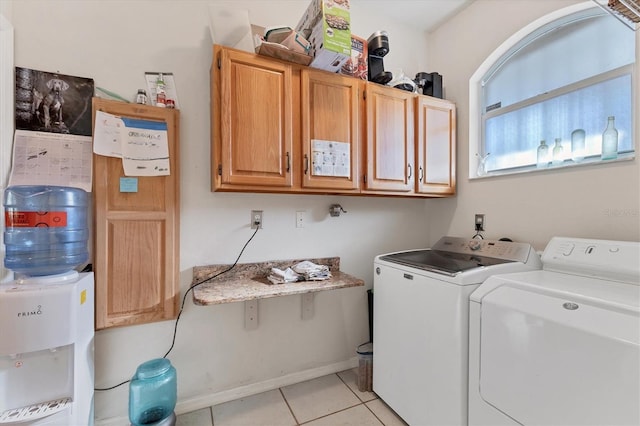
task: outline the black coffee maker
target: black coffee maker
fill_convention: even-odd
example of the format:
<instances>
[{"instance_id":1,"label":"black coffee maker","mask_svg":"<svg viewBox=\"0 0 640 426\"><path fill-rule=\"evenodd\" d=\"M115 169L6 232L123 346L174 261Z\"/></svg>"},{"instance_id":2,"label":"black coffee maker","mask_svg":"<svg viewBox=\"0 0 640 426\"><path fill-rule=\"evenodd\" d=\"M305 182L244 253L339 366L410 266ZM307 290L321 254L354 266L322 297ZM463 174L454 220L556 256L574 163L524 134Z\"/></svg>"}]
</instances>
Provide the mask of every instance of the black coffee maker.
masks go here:
<instances>
[{"instance_id":1,"label":"black coffee maker","mask_svg":"<svg viewBox=\"0 0 640 426\"><path fill-rule=\"evenodd\" d=\"M422 72L417 73L414 81L418 87L418 89L422 94L438 98L443 99L442 77L439 73L435 72L430 73Z\"/></svg>"},{"instance_id":2,"label":"black coffee maker","mask_svg":"<svg viewBox=\"0 0 640 426\"><path fill-rule=\"evenodd\" d=\"M387 32L382 30L374 33L367 39L368 47L368 80L380 84L384 85L391 81L393 77L391 72L384 71L383 57L389 52L389 41Z\"/></svg>"}]
</instances>

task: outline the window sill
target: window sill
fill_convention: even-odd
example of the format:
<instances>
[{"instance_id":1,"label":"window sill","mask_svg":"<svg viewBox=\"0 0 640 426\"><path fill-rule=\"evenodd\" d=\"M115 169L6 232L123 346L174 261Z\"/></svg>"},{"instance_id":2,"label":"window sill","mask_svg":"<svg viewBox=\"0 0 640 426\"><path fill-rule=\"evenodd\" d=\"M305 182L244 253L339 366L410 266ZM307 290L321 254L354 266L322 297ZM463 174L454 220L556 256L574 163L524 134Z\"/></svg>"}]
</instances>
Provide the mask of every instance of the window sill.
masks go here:
<instances>
[{"instance_id":1,"label":"window sill","mask_svg":"<svg viewBox=\"0 0 640 426\"><path fill-rule=\"evenodd\" d=\"M586 159L581 162L576 163L571 160L565 160L562 165L554 166L550 165L546 168L538 168L534 166L523 167L496 171L490 171L481 176L469 176L469 180L477 180L501 176L504 176L517 174L541 172L549 172L586 166L590 166L615 163L633 160L635 159L635 152L628 152L630 153L619 154L618 159L608 160L602 160L599 158Z\"/></svg>"}]
</instances>

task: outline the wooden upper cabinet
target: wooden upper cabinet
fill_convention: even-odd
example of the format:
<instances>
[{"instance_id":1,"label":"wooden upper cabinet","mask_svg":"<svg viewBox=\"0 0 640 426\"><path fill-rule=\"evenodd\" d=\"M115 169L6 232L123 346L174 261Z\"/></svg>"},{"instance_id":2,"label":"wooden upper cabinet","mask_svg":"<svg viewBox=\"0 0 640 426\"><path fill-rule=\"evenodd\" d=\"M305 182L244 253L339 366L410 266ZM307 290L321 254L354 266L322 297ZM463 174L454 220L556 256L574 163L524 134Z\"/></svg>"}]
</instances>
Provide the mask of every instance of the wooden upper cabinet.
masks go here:
<instances>
[{"instance_id":1,"label":"wooden upper cabinet","mask_svg":"<svg viewBox=\"0 0 640 426\"><path fill-rule=\"evenodd\" d=\"M235 50L216 47L214 54L214 68L211 73L220 72L219 79L213 78L213 129L214 147L213 188L220 189L245 185L250 187L263 186L287 188L292 186L293 127L292 70L291 66L282 62L269 60L256 55Z\"/></svg>"},{"instance_id":2,"label":"wooden upper cabinet","mask_svg":"<svg viewBox=\"0 0 640 426\"><path fill-rule=\"evenodd\" d=\"M455 194L455 105L449 102L256 54L215 45L211 74L212 190L247 192L348 194L438 197Z\"/></svg>"},{"instance_id":3,"label":"wooden upper cabinet","mask_svg":"<svg viewBox=\"0 0 640 426\"><path fill-rule=\"evenodd\" d=\"M374 191L413 192L414 188L415 164L414 148L415 104L415 97L413 93L384 86L374 83L366 83L366 129L367 127L365 189Z\"/></svg>"},{"instance_id":4,"label":"wooden upper cabinet","mask_svg":"<svg viewBox=\"0 0 640 426\"><path fill-rule=\"evenodd\" d=\"M305 68L301 73L301 109L302 167L303 173L302 184L303 188L324 189L335 189L346 191L359 189L359 131L360 121L359 95L363 82L357 79Z\"/></svg>"},{"instance_id":5,"label":"wooden upper cabinet","mask_svg":"<svg viewBox=\"0 0 640 426\"><path fill-rule=\"evenodd\" d=\"M94 125L96 111L102 111L119 116L166 123L169 148L170 175L130 177L135 183L135 190L123 189L122 180L125 176L121 158L94 155L93 171L94 231L94 266L96 290L96 329L152 322L177 318L180 292L179 273L179 163L179 111L148 106L93 98Z\"/></svg>"},{"instance_id":6,"label":"wooden upper cabinet","mask_svg":"<svg viewBox=\"0 0 640 426\"><path fill-rule=\"evenodd\" d=\"M456 188L456 142L455 138L456 132L456 109L454 104L448 101L426 96L418 96L416 100L417 108L417 131L416 144L418 169L416 183L416 192L425 194L444 195L454 195Z\"/></svg>"}]
</instances>

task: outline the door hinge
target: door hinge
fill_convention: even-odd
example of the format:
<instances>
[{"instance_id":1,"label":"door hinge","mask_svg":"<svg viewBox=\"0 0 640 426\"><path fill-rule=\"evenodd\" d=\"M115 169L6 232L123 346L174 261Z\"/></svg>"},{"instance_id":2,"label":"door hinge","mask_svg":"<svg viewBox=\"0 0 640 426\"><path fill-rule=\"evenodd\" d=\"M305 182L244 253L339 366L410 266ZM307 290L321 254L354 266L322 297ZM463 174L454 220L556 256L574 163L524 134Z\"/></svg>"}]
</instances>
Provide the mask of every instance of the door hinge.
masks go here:
<instances>
[{"instance_id":1,"label":"door hinge","mask_svg":"<svg viewBox=\"0 0 640 426\"><path fill-rule=\"evenodd\" d=\"M218 166L218 175L220 175L221 177L222 173L222 166L220 163Z\"/></svg>"}]
</instances>

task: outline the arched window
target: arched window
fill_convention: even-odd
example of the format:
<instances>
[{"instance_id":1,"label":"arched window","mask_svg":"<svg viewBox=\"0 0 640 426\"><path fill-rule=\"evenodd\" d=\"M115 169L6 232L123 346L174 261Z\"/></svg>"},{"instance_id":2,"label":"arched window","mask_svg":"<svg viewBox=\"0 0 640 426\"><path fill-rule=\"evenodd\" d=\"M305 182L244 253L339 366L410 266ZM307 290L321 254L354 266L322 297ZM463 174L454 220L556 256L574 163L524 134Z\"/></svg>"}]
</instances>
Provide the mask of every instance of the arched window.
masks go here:
<instances>
[{"instance_id":1,"label":"arched window","mask_svg":"<svg viewBox=\"0 0 640 426\"><path fill-rule=\"evenodd\" d=\"M634 155L633 121L635 52L635 32L598 7L582 6L569 8L538 20L509 39L481 66L471 79L470 102L470 178L570 166L622 159L631 159ZM613 123L618 133L616 153L613 157L602 154L603 133L609 122L609 117L614 117Z\"/></svg>"}]
</instances>

